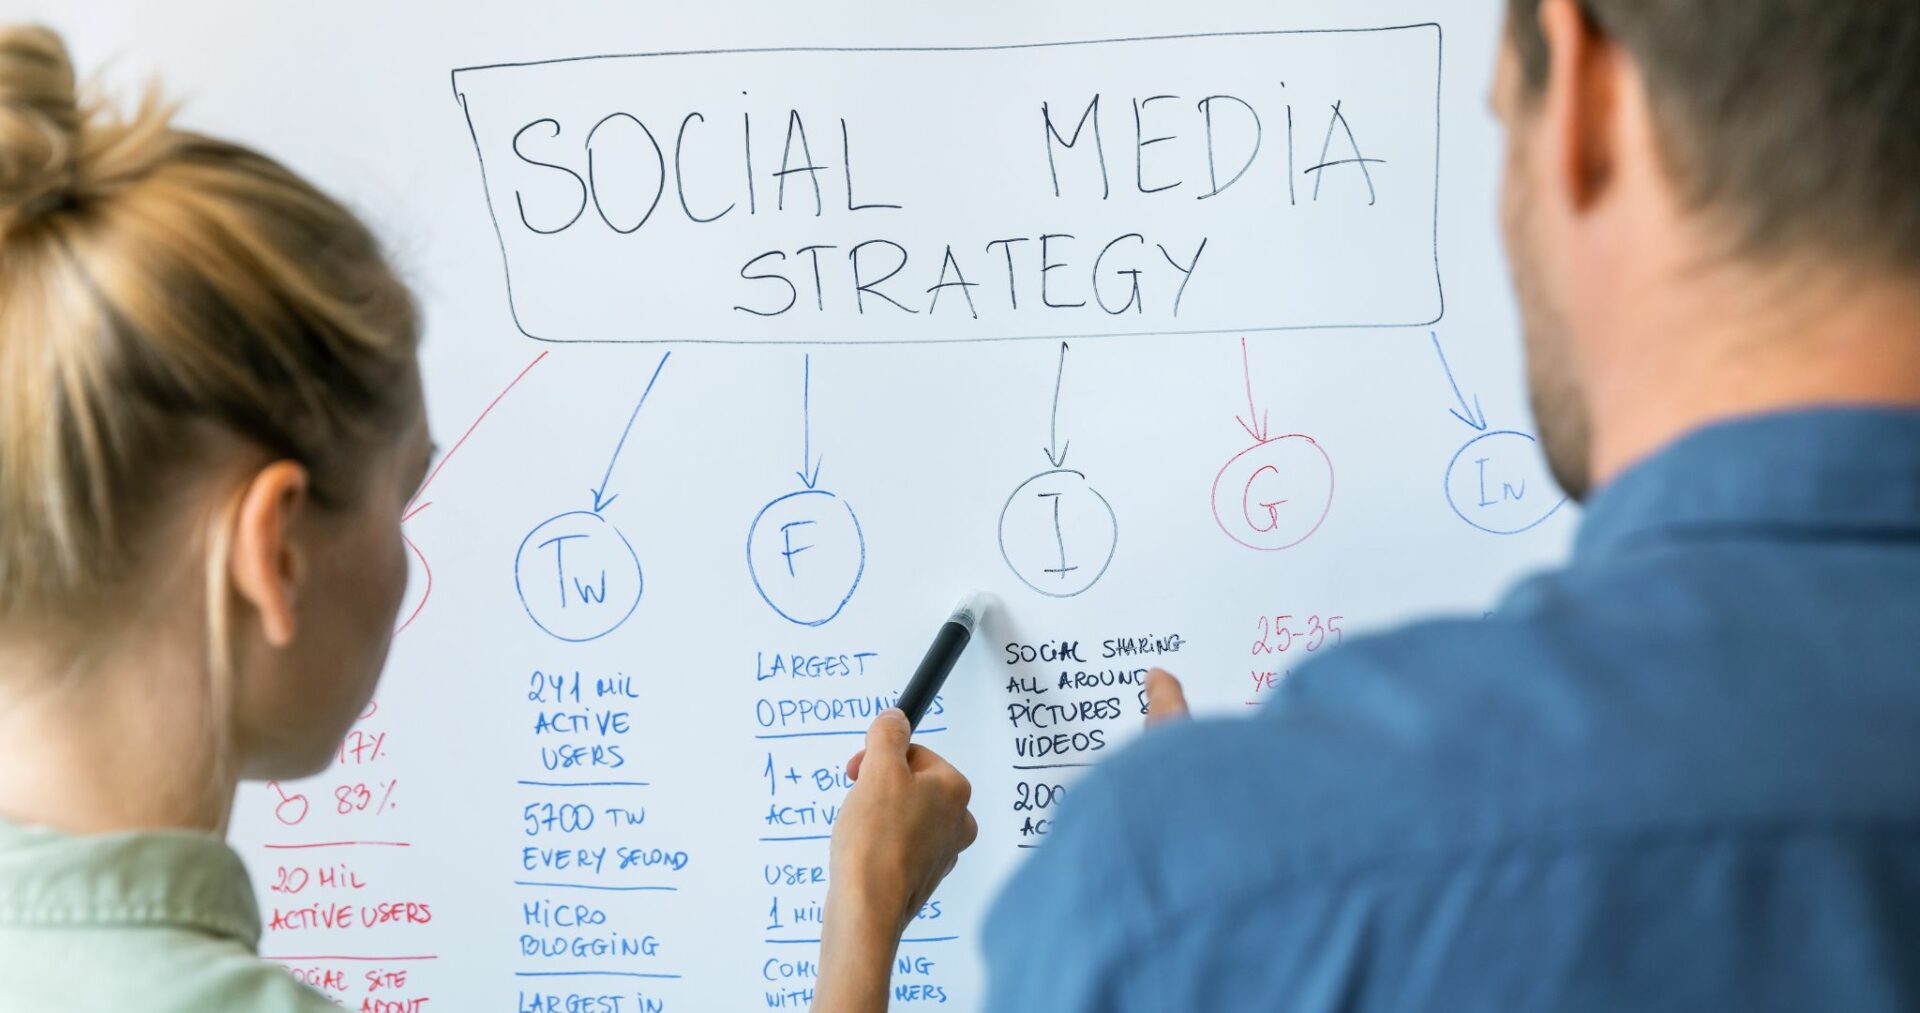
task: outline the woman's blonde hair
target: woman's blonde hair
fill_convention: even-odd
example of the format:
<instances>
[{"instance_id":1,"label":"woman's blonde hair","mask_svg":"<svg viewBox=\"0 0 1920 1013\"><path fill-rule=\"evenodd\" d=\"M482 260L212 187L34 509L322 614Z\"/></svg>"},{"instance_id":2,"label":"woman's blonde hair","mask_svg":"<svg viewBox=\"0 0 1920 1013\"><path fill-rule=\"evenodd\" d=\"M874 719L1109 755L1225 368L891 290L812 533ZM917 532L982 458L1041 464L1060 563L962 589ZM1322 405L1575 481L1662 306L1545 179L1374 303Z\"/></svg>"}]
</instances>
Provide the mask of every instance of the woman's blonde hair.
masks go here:
<instances>
[{"instance_id":1,"label":"woman's blonde hair","mask_svg":"<svg viewBox=\"0 0 1920 1013\"><path fill-rule=\"evenodd\" d=\"M324 508L357 495L356 464L391 438L414 402L415 306L368 229L346 209L273 160L244 147L175 128L168 108L151 93L130 115L78 98L73 64L60 37L43 27L0 27L0 622L55 621L125 591L156 530L155 504L201 472L218 432L309 468L315 500Z\"/></svg>"}]
</instances>

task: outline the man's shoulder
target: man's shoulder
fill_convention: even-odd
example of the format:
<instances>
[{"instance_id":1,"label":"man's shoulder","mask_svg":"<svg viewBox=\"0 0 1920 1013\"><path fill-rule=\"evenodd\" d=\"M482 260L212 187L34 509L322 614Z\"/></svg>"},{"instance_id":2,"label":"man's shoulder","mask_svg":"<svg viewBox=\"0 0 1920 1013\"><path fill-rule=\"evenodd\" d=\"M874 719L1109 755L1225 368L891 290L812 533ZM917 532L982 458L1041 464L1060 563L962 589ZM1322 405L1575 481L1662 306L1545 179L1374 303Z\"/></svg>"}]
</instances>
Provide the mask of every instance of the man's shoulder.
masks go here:
<instances>
[{"instance_id":1,"label":"man's shoulder","mask_svg":"<svg viewBox=\"0 0 1920 1013\"><path fill-rule=\"evenodd\" d=\"M1910 759L1919 728L1920 552L1908 543L1782 537L1740 528L1638 542L1522 584L1487 618L1422 623L1348 642L1295 671L1251 717L1203 720L1152 730L1072 786L1047 843L1004 895L987 938L995 988L1010 997L1035 988L1058 1009L1117 1008L1073 1003L1123 987L1148 997L1126 1009L1188 1008L1223 982L1259 979L1269 991L1345 981L1370 966L1369 984L1455 974L1457 989L1415 989L1432 995L1506 996L1518 1007L1566 1005L1550 998L1618 993L1608 976L1629 965L1648 972L1636 995L1669 995L1679 976L1708 988L1691 1008L1725 1001L1727 981L1747 982L1756 996L1810 982L1879 980L1847 970L1863 934L1911 938L1904 900L1919 888L1920 766ZM1676 963L1672 940L1720 939L1719 963ZM1754 890L1769 891L1787 920L1755 916ZM1812 944L1802 937L1814 920L1835 926ZM1488 967L1512 967L1511 981L1486 981Z\"/></svg>"},{"instance_id":2,"label":"man's shoulder","mask_svg":"<svg viewBox=\"0 0 1920 1013\"><path fill-rule=\"evenodd\" d=\"M1062 1010L1123 980L1151 995L1131 1008L1192 1008L1198 974L1232 955L1241 978L1255 965L1289 985L1347 971L1390 940L1404 948L1383 962L1412 969L1417 938L1454 946L1448 919L1474 913L1477 953L1529 956L1515 968L1577 958L1583 931L1626 945L1641 915L1680 935L1739 935L1751 881L1727 873L1740 868L1786 891L1839 881L1873 896L1890 867L1912 878L1911 845L1920 829L1920 766L1909 759L1920 725L1919 632L1883 619L1900 601L1847 611L1775 582L1766 568L1686 554L1543 578L1524 586L1492 618L1422 623L1346 644L1292 674L1253 717L1200 720L1151 730L1072 786L1046 844L1020 871L997 907L987 935L993 985L1003 997L1039 995ZM1711 895L1669 904L1683 882ZM1195 948L1181 960L1151 960L1176 944ZM1783 905L1831 905L1830 896L1796 896Z\"/></svg>"},{"instance_id":3,"label":"man's shoulder","mask_svg":"<svg viewBox=\"0 0 1920 1013\"><path fill-rule=\"evenodd\" d=\"M1149 733L1076 786L1077 799L1135 845L1164 900L1242 892L1258 881L1321 880L1365 867L1446 867L1496 853L1584 848L1659 832L1737 832L1793 822L1865 823L1916 816L1920 767L1898 759L1920 725L1920 683L1864 672L1821 676L1793 665L1743 661L1693 620L1666 621L1661 610L1625 604L1554 608L1553 595L1587 596L1560 583L1529 591L1550 603L1484 619L1430 622L1355 641L1298 672L1251 718L1202 720Z\"/></svg>"}]
</instances>

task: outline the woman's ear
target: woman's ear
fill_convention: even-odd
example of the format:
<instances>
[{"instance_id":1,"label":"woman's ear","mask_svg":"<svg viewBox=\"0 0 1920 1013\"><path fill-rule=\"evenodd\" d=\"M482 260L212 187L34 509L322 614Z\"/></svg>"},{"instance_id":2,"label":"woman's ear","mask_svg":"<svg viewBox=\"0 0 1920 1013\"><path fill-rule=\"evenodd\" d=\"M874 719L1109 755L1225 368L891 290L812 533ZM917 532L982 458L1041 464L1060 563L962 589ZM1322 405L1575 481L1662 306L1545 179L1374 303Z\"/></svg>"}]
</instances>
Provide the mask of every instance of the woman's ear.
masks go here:
<instances>
[{"instance_id":1,"label":"woman's ear","mask_svg":"<svg viewBox=\"0 0 1920 1013\"><path fill-rule=\"evenodd\" d=\"M230 567L233 585L242 598L253 607L264 641L275 648L289 647L297 634L297 605L308 569L303 550L292 535L303 511L310 509L310 476L305 466L285 460L270 464L255 474L242 492L234 515Z\"/></svg>"}]
</instances>

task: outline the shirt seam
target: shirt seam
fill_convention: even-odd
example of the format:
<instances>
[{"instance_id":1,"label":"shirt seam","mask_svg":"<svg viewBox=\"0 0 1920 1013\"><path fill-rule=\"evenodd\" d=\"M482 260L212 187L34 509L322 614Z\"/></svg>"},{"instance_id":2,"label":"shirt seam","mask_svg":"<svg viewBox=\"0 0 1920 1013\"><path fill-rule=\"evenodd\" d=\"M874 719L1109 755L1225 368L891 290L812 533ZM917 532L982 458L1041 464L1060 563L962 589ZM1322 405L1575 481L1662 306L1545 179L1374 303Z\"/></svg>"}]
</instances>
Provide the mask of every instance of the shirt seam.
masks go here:
<instances>
[{"instance_id":1,"label":"shirt seam","mask_svg":"<svg viewBox=\"0 0 1920 1013\"><path fill-rule=\"evenodd\" d=\"M68 907L37 907L29 909L0 906L0 927L71 928L181 928L229 938L250 945L253 934L244 920L221 914L190 911L158 906Z\"/></svg>"}]
</instances>

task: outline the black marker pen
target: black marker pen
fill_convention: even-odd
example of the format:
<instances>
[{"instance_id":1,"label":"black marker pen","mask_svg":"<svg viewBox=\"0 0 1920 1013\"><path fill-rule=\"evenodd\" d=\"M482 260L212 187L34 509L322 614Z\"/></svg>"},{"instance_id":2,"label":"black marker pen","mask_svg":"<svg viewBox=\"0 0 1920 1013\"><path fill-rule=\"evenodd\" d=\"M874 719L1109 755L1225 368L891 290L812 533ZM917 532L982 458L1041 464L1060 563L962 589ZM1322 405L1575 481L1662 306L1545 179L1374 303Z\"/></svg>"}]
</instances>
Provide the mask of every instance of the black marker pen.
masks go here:
<instances>
[{"instance_id":1,"label":"black marker pen","mask_svg":"<svg viewBox=\"0 0 1920 1013\"><path fill-rule=\"evenodd\" d=\"M931 645L899 699L897 706L906 713L911 725L916 728L965 650L977 625L984 619L991 599L985 593L975 592L964 599L937 633Z\"/></svg>"}]
</instances>

